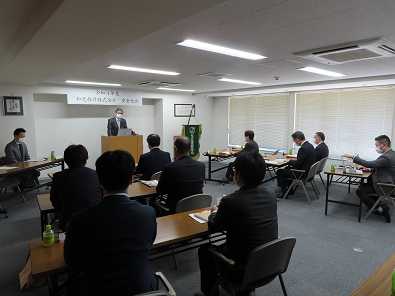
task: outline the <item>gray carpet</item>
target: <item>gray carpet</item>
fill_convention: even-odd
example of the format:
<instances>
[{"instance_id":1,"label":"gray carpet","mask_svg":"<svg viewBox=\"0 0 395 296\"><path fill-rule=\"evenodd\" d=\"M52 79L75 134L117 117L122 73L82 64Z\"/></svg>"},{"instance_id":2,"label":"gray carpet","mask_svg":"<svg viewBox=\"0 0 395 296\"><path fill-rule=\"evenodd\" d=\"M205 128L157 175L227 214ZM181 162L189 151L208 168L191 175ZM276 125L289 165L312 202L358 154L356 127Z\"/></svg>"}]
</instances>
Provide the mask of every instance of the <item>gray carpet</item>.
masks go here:
<instances>
[{"instance_id":1,"label":"gray carpet","mask_svg":"<svg viewBox=\"0 0 395 296\"><path fill-rule=\"evenodd\" d=\"M303 296L314 295L348 295L358 286L395 251L393 231L393 223L388 224L382 216L373 215L367 220L357 223L358 208L330 203L327 217L324 213L325 192L321 182L316 180L321 193L320 199L316 199L309 183L307 189L313 204L309 205L301 187L287 200L279 200L278 205L279 237L294 236L297 240L288 271L283 276L289 295ZM17 295L35 296L48 294L47 284L20 292L18 274L23 268L28 252L28 243L40 240L40 230L39 211L35 195L49 192L44 189L29 193L26 197L27 203L9 192L0 204L9 211L9 218L4 220L4 215L0 215L0 295L12 296ZM171 282L179 296L192 295L199 290L200 284L197 249L177 255L179 270L175 270L172 257L165 258L150 262L151 271L162 271ZM236 191L237 186L233 184L224 185L207 181L203 191L216 197ZM330 189L330 197L357 203L358 199L355 194L355 187L348 195L346 186L332 185ZM256 291L254 295L282 295L280 283L276 278L272 283ZM277 191L276 182L271 181L263 185ZM222 179L225 171L214 173L214 177ZM356 247L361 248L363 252L353 251ZM391 214L395 210L391 206ZM228 295L224 291L220 295Z\"/></svg>"}]
</instances>

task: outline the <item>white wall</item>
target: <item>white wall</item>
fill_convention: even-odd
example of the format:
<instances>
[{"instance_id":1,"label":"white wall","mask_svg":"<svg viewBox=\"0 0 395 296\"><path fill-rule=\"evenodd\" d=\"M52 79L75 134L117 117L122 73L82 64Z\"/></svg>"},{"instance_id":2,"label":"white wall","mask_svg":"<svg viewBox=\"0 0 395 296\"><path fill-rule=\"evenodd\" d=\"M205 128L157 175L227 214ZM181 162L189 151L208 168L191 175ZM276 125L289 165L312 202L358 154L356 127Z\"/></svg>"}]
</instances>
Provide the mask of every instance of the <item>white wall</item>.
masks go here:
<instances>
[{"instance_id":1,"label":"white wall","mask_svg":"<svg viewBox=\"0 0 395 296\"><path fill-rule=\"evenodd\" d=\"M223 149L227 147L228 143L228 113L229 97L214 97L213 100L213 125L212 132L213 142L213 146L208 149L213 152L214 147L218 149Z\"/></svg>"},{"instance_id":2,"label":"white wall","mask_svg":"<svg viewBox=\"0 0 395 296\"><path fill-rule=\"evenodd\" d=\"M4 149L7 143L11 142L13 139L13 133L16 128L21 127L25 128L26 132L26 144L27 144L29 153L32 158L37 157L36 152L36 137L34 125L35 116L34 111L33 96L32 87L28 86L4 85L0 85L0 96L22 96L23 102L24 116L5 116L3 112L3 101L1 97L1 105L2 103L0 118L0 157L5 156Z\"/></svg>"},{"instance_id":3,"label":"white wall","mask_svg":"<svg viewBox=\"0 0 395 296\"><path fill-rule=\"evenodd\" d=\"M174 117L174 104L195 104L196 112L196 117L191 119L190 124L198 124L198 122L202 124L202 133L200 143L200 154L201 152L200 160L206 160L206 157L202 156L203 152L213 148L213 141L212 137L213 131L213 98L206 98L202 96L193 96L189 94L160 93L150 92L144 92L142 97L149 99L163 100L163 104L157 103L155 105L155 111L160 113L160 109L163 108L162 115L163 113L163 134L160 134L162 141L162 149L171 153L172 158L173 156L173 136L181 135L182 128L182 124L187 124L188 118L186 117ZM155 124L155 130L159 128L160 130L161 121L160 116L155 115L155 120L158 120Z\"/></svg>"}]
</instances>

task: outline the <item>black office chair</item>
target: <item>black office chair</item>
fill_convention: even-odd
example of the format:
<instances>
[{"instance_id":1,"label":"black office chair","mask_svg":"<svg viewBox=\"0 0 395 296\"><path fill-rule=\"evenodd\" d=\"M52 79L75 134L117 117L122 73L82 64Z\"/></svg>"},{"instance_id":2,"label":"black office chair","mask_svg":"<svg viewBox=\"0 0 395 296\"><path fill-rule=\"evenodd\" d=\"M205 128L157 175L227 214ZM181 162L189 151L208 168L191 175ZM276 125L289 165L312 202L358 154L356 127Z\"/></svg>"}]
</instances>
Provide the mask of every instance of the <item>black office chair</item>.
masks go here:
<instances>
[{"instance_id":1,"label":"black office chair","mask_svg":"<svg viewBox=\"0 0 395 296\"><path fill-rule=\"evenodd\" d=\"M159 289L159 280L162 282L165 287L167 291L160 290L156 291L148 292L141 294L135 295L138 296L176 296L176 293L170 283L167 279L163 274L162 272L157 272L156 271L155 276L157 280L158 286Z\"/></svg>"},{"instance_id":2,"label":"black office chair","mask_svg":"<svg viewBox=\"0 0 395 296\"><path fill-rule=\"evenodd\" d=\"M227 258L213 248L210 249L214 256L219 272L219 276L215 285L211 293L211 296L215 294L219 285L226 291L233 296L235 296L235 293L246 289L255 289L266 285L273 281L278 275L282 288L283 294L288 295L283 281L282 274L286 272L288 267L289 263L296 240L293 236L286 238L280 238L268 243L262 245L254 249L249 255L247 259L247 263L243 266L237 266L233 260ZM234 276L236 270L243 273L242 277ZM224 271L224 264L226 267Z\"/></svg>"}]
</instances>

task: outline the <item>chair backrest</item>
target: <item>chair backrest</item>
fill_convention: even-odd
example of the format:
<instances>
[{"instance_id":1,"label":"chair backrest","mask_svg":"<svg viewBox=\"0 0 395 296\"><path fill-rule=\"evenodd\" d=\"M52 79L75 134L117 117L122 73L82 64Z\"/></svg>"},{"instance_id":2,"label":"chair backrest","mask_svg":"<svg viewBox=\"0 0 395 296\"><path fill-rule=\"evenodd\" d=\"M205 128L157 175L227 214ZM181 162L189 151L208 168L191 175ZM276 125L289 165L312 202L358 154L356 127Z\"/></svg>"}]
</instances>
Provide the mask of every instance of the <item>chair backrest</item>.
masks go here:
<instances>
[{"instance_id":1,"label":"chair backrest","mask_svg":"<svg viewBox=\"0 0 395 296\"><path fill-rule=\"evenodd\" d=\"M155 173L151 176L151 180L159 180L161 175L161 171Z\"/></svg>"},{"instance_id":2,"label":"chair backrest","mask_svg":"<svg viewBox=\"0 0 395 296\"><path fill-rule=\"evenodd\" d=\"M7 165L7 159L4 155L4 157L1 157L0 160L0 166Z\"/></svg>"},{"instance_id":3,"label":"chair backrest","mask_svg":"<svg viewBox=\"0 0 395 296\"><path fill-rule=\"evenodd\" d=\"M319 164L317 171L317 174L323 171L328 158L329 157L327 157L323 158L320 162L320 166Z\"/></svg>"},{"instance_id":4,"label":"chair backrest","mask_svg":"<svg viewBox=\"0 0 395 296\"><path fill-rule=\"evenodd\" d=\"M199 194L195 195L184 198L177 203L176 208L176 213L180 213L203 208L212 206L211 205L212 200L212 196L208 194Z\"/></svg>"},{"instance_id":5,"label":"chair backrest","mask_svg":"<svg viewBox=\"0 0 395 296\"><path fill-rule=\"evenodd\" d=\"M256 287L260 287L259 282L270 276L277 275L286 272L296 241L295 237L289 237L287 238L280 238L255 248L248 256L242 283L242 287L249 285L255 282L257 283Z\"/></svg>"},{"instance_id":6,"label":"chair backrest","mask_svg":"<svg viewBox=\"0 0 395 296\"><path fill-rule=\"evenodd\" d=\"M316 162L312 165L310 169L307 177L307 181L311 180L316 174L319 166L321 162L322 161L318 161Z\"/></svg>"}]
</instances>

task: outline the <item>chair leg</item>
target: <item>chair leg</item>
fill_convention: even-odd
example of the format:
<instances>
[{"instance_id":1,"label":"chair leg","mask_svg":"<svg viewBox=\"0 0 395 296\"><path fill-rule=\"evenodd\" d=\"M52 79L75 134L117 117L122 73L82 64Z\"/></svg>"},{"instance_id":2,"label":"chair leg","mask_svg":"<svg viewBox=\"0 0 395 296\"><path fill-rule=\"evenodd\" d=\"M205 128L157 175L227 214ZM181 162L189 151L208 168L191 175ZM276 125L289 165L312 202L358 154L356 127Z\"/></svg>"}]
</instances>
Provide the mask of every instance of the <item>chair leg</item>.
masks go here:
<instances>
[{"instance_id":1,"label":"chair leg","mask_svg":"<svg viewBox=\"0 0 395 296\"><path fill-rule=\"evenodd\" d=\"M19 193L21 197L24 202L25 204L26 202L26 201L23 194L20 189L18 185L16 186Z\"/></svg>"},{"instance_id":2,"label":"chair leg","mask_svg":"<svg viewBox=\"0 0 395 296\"><path fill-rule=\"evenodd\" d=\"M33 180L33 181L36 187L37 185L38 187L38 182L37 184L36 179ZM35 189L38 191L39 191L39 188ZM38 181L38 180L37 179L37 181Z\"/></svg>"},{"instance_id":3,"label":"chair leg","mask_svg":"<svg viewBox=\"0 0 395 296\"><path fill-rule=\"evenodd\" d=\"M284 296L287 296L288 295L285 287L283 279L281 274L278 275L281 285Z\"/></svg>"},{"instance_id":4,"label":"chair leg","mask_svg":"<svg viewBox=\"0 0 395 296\"><path fill-rule=\"evenodd\" d=\"M288 195L290 190L292 190L290 189L294 187L293 186L296 180L293 180L291 185L290 185L288 189L283 197L283 199L286 199Z\"/></svg>"},{"instance_id":5,"label":"chair leg","mask_svg":"<svg viewBox=\"0 0 395 296\"><path fill-rule=\"evenodd\" d=\"M322 173L318 174L323 184L325 191L327 189L325 185L325 183L321 175L321 174Z\"/></svg>"},{"instance_id":6,"label":"chair leg","mask_svg":"<svg viewBox=\"0 0 395 296\"><path fill-rule=\"evenodd\" d=\"M312 185L315 190L315 193L318 200L319 198L319 196L318 196L320 193L316 184L313 178L311 182L312 184Z\"/></svg>"},{"instance_id":7,"label":"chair leg","mask_svg":"<svg viewBox=\"0 0 395 296\"><path fill-rule=\"evenodd\" d=\"M366 220L370 215L379 203L383 198L381 195L376 202L369 211L364 218Z\"/></svg>"},{"instance_id":8,"label":"chair leg","mask_svg":"<svg viewBox=\"0 0 395 296\"><path fill-rule=\"evenodd\" d=\"M307 198L310 204L311 204L311 201L309 197L305 187L302 181L301 184L303 188Z\"/></svg>"}]
</instances>

